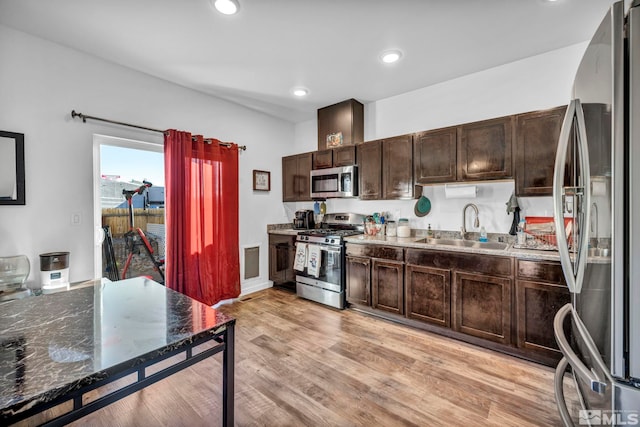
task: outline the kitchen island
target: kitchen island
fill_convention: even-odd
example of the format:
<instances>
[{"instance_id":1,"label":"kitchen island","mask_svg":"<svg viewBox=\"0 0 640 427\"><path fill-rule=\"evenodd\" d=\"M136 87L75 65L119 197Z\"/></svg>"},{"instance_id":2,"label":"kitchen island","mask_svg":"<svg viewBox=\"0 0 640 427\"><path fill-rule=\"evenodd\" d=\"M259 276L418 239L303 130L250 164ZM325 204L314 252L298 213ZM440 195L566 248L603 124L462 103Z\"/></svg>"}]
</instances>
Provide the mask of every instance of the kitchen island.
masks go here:
<instances>
[{"instance_id":1,"label":"kitchen island","mask_svg":"<svg viewBox=\"0 0 640 427\"><path fill-rule=\"evenodd\" d=\"M73 409L50 421L48 425L64 425L158 381L219 352L223 352L223 426L234 425L234 319L192 299L144 277L115 282L97 283L93 286L2 303L0 315L0 420L3 425L17 422L69 401L73 401ZM87 393L132 374L138 378L134 382L92 401L86 402ZM181 353L185 356L177 362L158 371L156 364Z\"/></svg>"}]
</instances>

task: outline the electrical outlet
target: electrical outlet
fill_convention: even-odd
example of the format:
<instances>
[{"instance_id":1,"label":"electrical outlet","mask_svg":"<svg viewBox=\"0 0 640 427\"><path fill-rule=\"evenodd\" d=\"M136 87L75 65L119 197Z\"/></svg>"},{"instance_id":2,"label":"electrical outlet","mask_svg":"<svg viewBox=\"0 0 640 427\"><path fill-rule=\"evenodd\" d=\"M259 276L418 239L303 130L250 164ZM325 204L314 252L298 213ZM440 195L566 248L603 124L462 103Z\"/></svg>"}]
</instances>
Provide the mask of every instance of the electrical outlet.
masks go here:
<instances>
[{"instance_id":1,"label":"electrical outlet","mask_svg":"<svg viewBox=\"0 0 640 427\"><path fill-rule=\"evenodd\" d=\"M71 225L77 226L82 224L82 216L81 212L73 212L71 215Z\"/></svg>"}]
</instances>

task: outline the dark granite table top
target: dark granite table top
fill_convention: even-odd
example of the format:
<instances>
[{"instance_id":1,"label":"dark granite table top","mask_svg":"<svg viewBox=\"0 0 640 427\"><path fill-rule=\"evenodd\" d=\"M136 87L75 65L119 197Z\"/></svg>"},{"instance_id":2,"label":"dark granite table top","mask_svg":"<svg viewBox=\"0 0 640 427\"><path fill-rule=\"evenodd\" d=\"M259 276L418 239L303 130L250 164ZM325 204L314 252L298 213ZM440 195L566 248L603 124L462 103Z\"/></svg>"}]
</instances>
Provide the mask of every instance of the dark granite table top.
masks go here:
<instances>
[{"instance_id":1,"label":"dark granite table top","mask_svg":"<svg viewBox=\"0 0 640 427\"><path fill-rule=\"evenodd\" d=\"M0 305L0 419L39 403L52 400L59 396L146 362L204 337L219 333L235 322L233 318L148 279L136 278L116 282L98 283L94 286L7 302Z\"/></svg>"}]
</instances>

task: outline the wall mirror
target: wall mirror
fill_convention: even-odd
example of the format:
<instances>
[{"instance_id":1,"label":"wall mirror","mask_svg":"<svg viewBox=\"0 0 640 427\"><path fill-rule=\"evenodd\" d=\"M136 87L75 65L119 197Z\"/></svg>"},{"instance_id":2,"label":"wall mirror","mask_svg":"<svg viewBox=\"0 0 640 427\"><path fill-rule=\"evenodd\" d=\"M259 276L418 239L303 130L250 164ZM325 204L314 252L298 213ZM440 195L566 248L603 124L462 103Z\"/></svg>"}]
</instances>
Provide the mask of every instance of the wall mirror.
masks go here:
<instances>
[{"instance_id":1,"label":"wall mirror","mask_svg":"<svg viewBox=\"0 0 640 427\"><path fill-rule=\"evenodd\" d=\"M0 205L25 205L25 174L24 151L24 134L10 132L4 131L0 131Z\"/></svg>"}]
</instances>

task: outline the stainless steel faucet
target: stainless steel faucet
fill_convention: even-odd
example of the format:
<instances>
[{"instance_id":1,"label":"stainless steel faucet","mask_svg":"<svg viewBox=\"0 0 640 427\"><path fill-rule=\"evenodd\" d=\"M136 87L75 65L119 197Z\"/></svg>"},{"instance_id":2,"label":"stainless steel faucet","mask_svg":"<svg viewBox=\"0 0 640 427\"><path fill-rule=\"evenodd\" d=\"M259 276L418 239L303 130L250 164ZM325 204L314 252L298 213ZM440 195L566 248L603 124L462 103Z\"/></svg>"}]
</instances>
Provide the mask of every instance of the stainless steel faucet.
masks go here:
<instances>
[{"instance_id":1,"label":"stainless steel faucet","mask_svg":"<svg viewBox=\"0 0 640 427\"><path fill-rule=\"evenodd\" d=\"M478 209L476 205L472 203L467 203L469 204L465 205L462 211L462 220L461 235L461 239L464 240L465 239L466 229L466 211L468 207L472 207L475 212L475 216L474 227L477 228L479 227L479 219L478 215L479 215Z\"/></svg>"}]
</instances>

